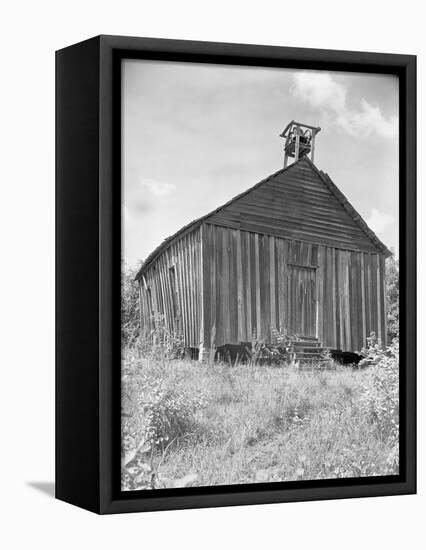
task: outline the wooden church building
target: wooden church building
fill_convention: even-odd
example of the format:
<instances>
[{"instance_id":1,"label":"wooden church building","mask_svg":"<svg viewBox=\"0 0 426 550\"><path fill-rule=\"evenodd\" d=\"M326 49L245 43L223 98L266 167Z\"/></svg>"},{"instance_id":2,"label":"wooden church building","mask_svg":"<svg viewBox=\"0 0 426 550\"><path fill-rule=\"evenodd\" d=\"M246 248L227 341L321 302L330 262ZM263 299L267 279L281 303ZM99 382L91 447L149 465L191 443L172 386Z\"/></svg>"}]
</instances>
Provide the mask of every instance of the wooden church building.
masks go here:
<instances>
[{"instance_id":1,"label":"wooden church building","mask_svg":"<svg viewBox=\"0 0 426 550\"><path fill-rule=\"evenodd\" d=\"M281 135L285 140L285 154L284 167L212 212L192 222L167 239L149 255L137 275L140 292L140 312L142 329L153 330L156 314L162 314L169 329L183 336L186 347L200 350L201 358L206 351L230 344L237 345L250 342L254 339L274 344L274 331L286 330L303 338L317 340L320 346L355 352L361 350L372 331L386 343L385 276L385 258L391 254L326 174L313 164L315 137L320 129L292 121ZM294 162L288 166L288 158L294 158Z\"/></svg>"}]
</instances>

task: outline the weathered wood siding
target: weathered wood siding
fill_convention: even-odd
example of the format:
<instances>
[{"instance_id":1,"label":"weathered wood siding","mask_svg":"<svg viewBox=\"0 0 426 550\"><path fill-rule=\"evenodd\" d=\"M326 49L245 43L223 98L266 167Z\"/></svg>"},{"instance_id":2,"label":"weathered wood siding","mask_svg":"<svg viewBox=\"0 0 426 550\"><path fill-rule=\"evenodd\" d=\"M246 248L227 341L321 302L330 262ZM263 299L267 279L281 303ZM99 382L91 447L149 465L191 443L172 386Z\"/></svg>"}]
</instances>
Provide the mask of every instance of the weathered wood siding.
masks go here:
<instances>
[{"instance_id":1,"label":"weathered wood siding","mask_svg":"<svg viewBox=\"0 0 426 550\"><path fill-rule=\"evenodd\" d=\"M253 188L246 194L232 201L211 215L206 221L227 227L277 236L283 238L313 242L342 249L360 251L379 252L377 246L348 212L308 160L303 159L286 170L279 172ZM330 179L323 176L333 185Z\"/></svg>"},{"instance_id":2,"label":"weathered wood siding","mask_svg":"<svg viewBox=\"0 0 426 550\"><path fill-rule=\"evenodd\" d=\"M154 320L157 315L163 315L166 326L177 334L183 334L186 347L198 347L200 342L200 329L202 321L202 314L201 259L201 229L199 228L186 234L166 248L151 265L139 280L142 330L150 331L154 329Z\"/></svg>"},{"instance_id":3,"label":"weathered wood siding","mask_svg":"<svg viewBox=\"0 0 426 550\"><path fill-rule=\"evenodd\" d=\"M186 346L209 348L251 341L253 337L272 343L274 330L286 329L304 336L316 336L323 345L347 351L359 351L373 330L385 343L386 333L386 318L384 294L385 258L389 252L360 218L326 174L321 173L305 158L287 168L278 172L205 217L184 228L152 252L140 274L141 325L150 332L153 328L153 316L161 314L170 330L183 335Z\"/></svg>"},{"instance_id":4,"label":"weathered wood siding","mask_svg":"<svg viewBox=\"0 0 426 550\"><path fill-rule=\"evenodd\" d=\"M200 325L200 340L206 348L251 341L253 337L269 342L273 342L273 330L305 328L309 333L314 326L316 335L323 345L347 351L358 351L364 345L366 337L373 331L385 342L384 255L368 252L359 252L293 240L205 223L202 227L202 270L201 277L203 281L202 311L203 321ZM306 337L312 334L299 334Z\"/></svg>"}]
</instances>

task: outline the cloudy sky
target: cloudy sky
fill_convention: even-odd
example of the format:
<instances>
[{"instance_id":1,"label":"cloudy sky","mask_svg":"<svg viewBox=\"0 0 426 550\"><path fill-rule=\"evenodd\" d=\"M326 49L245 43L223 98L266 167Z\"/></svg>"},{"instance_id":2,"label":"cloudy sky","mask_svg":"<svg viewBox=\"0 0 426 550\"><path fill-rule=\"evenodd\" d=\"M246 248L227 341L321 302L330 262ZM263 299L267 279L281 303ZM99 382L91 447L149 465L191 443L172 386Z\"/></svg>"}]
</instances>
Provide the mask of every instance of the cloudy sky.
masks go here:
<instances>
[{"instance_id":1,"label":"cloudy sky","mask_svg":"<svg viewBox=\"0 0 426 550\"><path fill-rule=\"evenodd\" d=\"M189 222L214 209L283 166L283 140L278 136L290 120L294 119L312 125L319 125L322 129L316 140L315 164L329 175L383 242L398 253L398 83L395 77L363 74L324 72L133 60L125 60L123 64L123 144L123 257L131 267L144 258L164 239Z\"/></svg>"}]
</instances>

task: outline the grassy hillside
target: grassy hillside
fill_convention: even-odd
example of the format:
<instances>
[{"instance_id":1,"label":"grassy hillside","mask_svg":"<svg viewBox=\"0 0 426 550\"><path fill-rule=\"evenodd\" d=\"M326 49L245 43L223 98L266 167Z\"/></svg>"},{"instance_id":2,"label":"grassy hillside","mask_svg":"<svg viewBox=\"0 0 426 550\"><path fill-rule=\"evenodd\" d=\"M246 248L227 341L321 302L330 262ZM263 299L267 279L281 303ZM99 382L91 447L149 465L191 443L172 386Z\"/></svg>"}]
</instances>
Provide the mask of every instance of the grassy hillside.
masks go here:
<instances>
[{"instance_id":1,"label":"grassy hillside","mask_svg":"<svg viewBox=\"0 0 426 550\"><path fill-rule=\"evenodd\" d=\"M122 479L123 489L145 489L194 485L210 485L396 474L398 470L398 454L397 397L395 357L377 366L354 370L337 366L333 369L304 371L290 366L269 366L216 364L202 365L195 361L146 358L127 352L123 364L123 440Z\"/></svg>"}]
</instances>

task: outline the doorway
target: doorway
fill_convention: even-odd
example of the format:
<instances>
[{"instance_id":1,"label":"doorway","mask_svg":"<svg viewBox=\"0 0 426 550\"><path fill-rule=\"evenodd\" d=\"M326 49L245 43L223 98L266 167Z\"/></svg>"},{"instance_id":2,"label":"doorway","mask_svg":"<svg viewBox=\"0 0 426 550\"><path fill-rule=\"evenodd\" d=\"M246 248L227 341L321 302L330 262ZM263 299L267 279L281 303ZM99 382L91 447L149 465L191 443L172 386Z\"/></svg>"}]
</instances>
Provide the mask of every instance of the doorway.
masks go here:
<instances>
[{"instance_id":1,"label":"doorway","mask_svg":"<svg viewBox=\"0 0 426 550\"><path fill-rule=\"evenodd\" d=\"M316 268L307 266L292 265L288 264L288 277L287 294L289 318L289 328L291 332L300 336L311 338L316 338L317 328L317 307L316 284Z\"/></svg>"}]
</instances>

